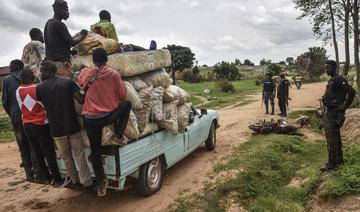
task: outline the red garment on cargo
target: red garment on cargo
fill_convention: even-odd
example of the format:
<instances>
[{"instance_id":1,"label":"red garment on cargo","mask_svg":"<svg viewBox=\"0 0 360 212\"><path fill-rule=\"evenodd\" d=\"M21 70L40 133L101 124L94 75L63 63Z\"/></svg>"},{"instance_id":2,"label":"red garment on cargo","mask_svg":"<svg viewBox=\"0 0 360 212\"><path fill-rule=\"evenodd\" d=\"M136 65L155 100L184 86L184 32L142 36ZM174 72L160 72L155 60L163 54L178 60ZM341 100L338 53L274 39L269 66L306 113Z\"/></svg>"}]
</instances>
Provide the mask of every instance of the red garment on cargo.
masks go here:
<instances>
[{"instance_id":1,"label":"red garment on cargo","mask_svg":"<svg viewBox=\"0 0 360 212\"><path fill-rule=\"evenodd\" d=\"M125 100L127 96L127 92L121 77L119 73L113 69L107 66L104 66L100 68L96 66L88 68L82 69L79 76L79 84L83 89L88 84L91 78L95 75L98 70L100 73L95 81L91 84L86 93L84 103L82 109L82 115L97 115L114 111L118 106L121 100Z\"/></svg>"},{"instance_id":2,"label":"red garment on cargo","mask_svg":"<svg viewBox=\"0 0 360 212\"><path fill-rule=\"evenodd\" d=\"M23 124L27 124L29 123L37 125L43 125L48 123L47 117L46 116L46 112L41 102L37 100L36 91L36 84L23 84L21 85L20 85L16 92L16 98L22 113L22 120Z\"/></svg>"}]
</instances>

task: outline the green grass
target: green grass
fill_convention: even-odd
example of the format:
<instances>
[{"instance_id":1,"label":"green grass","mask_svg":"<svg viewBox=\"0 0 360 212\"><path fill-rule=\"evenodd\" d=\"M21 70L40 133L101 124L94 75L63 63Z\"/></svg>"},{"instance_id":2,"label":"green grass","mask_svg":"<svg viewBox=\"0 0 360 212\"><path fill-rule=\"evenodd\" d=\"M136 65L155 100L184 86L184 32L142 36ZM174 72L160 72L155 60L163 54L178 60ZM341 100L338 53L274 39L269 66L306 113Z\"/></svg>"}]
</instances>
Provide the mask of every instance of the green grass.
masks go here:
<instances>
[{"instance_id":1,"label":"green grass","mask_svg":"<svg viewBox=\"0 0 360 212\"><path fill-rule=\"evenodd\" d=\"M0 142L9 141L11 141L15 139L14 135L10 118L8 116L3 108L2 103L0 100ZM0 96L2 96L2 94L0 91Z\"/></svg>"},{"instance_id":2,"label":"green grass","mask_svg":"<svg viewBox=\"0 0 360 212\"><path fill-rule=\"evenodd\" d=\"M321 133L323 133L323 131L321 128L321 119L319 116L317 111L315 110L310 110L306 111L295 111L290 113L289 116L290 118L295 119L296 119L302 116L308 116L309 118L309 125L306 127L309 129L314 132Z\"/></svg>"},{"instance_id":3,"label":"green grass","mask_svg":"<svg viewBox=\"0 0 360 212\"><path fill-rule=\"evenodd\" d=\"M180 81L176 84L185 90L190 93L192 102L195 105L201 105L202 108L219 108L228 106L236 104L240 102L245 101L245 96L253 92L261 90L261 86L257 86L255 83L255 80L241 80L237 81L231 81L235 89L235 93L225 93L220 91L216 86L216 82L208 82L192 83L188 83ZM208 88L211 92L207 95L203 94L203 91ZM211 101L204 101L205 98ZM202 95L202 98L198 97Z\"/></svg>"},{"instance_id":4,"label":"green grass","mask_svg":"<svg viewBox=\"0 0 360 212\"><path fill-rule=\"evenodd\" d=\"M269 135L267 136L254 136L247 142L242 145L229 157L227 161L216 165L214 169L213 181L204 186L204 190L194 195L178 199L172 209L174 211L225 211L228 206L228 202L230 198L238 205L242 206L249 211L304 211L315 192L319 184L320 175L318 168L326 159L327 154L326 149L325 142L321 141L309 142L299 137L279 135ZM299 177L303 182L297 187L293 187L287 186L294 177ZM232 170L243 170L232 175L226 174L221 176L221 173L226 173Z\"/></svg>"},{"instance_id":5,"label":"green grass","mask_svg":"<svg viewBox=\"0 0 360 212\"><path fill-rule=\"evenodd\" d=\"M344 164L337 169L330 178L325 184L323 189L319 195L325 199L334 198L340 197L345 195L360 194L360 144L358 143L348 144L344 149Z\"/></svg>"}]
</instances>

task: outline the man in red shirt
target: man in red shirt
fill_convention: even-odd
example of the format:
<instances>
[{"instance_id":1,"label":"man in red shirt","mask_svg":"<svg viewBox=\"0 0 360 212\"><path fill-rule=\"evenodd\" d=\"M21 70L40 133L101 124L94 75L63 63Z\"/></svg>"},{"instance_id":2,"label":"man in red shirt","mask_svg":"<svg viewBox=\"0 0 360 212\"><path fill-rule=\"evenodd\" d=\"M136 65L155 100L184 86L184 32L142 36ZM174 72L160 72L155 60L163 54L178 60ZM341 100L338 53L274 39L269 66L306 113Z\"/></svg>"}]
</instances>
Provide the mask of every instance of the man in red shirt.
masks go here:
<instances>
[{"instance_id":1,"label":"man in red shirt","mask_svg":"<svg viewBox=\"0 0 360 212\"><path fill-rule=\"evenodd\" d=\"M120 145L127 145L122 135L127 124L131 108L131 104L129 101L125 101L127 94L125 86L119 73L106 65L108 59L106 51L102 48L94 49L93 56L94 67L83 69L79 76L79 83L80 85L86 93L83 107L82 108L82 113L84 116L84 126L90 141L91 155L92 164L96 177L98 185L98 196L102 197L106 195L107 182L102 163L101 154L101 148L102 128L106 125L114 123L115 136L112 140L116 142Z\"/></svg>"},{"instance_id":2,"label":"man in red shirt","mask_svg":"<svg viewBox=\"0 0 360 212\"><path fill-rule=\"evenodd\" d=\"M22 122L24 126L25 133L29 140L32 148L35 154L35 159L39 167L42 178L42 182L51 181L53 185L60 186L62 181L57 164L55 150L53 140L50 134L48 122L46 116L46 112L42 103L37 100L36 89L36 85L34 82L34 76L31 70L26 67L21 73L20 77L22 83L16 91L16 98L22 113ZM45 164L44 155L48 165ZM49 172L49 168L51 172L51 176Z\"/></svg>"}]
</instances>

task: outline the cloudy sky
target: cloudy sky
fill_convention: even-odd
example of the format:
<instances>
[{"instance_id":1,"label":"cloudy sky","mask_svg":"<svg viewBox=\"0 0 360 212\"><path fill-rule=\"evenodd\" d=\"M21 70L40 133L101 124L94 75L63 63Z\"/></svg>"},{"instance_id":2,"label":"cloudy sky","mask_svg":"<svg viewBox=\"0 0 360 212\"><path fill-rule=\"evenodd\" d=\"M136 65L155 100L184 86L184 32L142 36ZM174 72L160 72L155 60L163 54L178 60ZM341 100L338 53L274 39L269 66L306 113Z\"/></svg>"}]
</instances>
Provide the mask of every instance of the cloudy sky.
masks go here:
<instances>
[{"instance_id":1,"label":"cloudy sky","mask_svg":"<svg viewBox=\"0 0 360 212\"><path fill-rule=\"evenodd\" d=\"M307 20L296 20L299 14L291 0L100 0L68 0L70 12L70 18L65 22L72 34L84 29L89 29L90 25L98 21L98 12L103 9L110 11L121 42L136 44L147 48L151 39L158 41L158 47L163 47L169 44L185 45L191 48L200 64L206 64L211 65L219 61L232 61L236 58L243 60L248 58L257 64L263 57L275 61L285 60L287 56L295 57L311 46L322 45L312 33L311 26ZM3 0L0 9L1 44L0 59L0 66L8 64L10 60L21 57L23 47L29 40L28 32L32 27L44 28L46 20L52 16L52 0L17 0L7 1ZM333 55L331 47L327 46L329 55Z\"/></svg>"}]
</instances>

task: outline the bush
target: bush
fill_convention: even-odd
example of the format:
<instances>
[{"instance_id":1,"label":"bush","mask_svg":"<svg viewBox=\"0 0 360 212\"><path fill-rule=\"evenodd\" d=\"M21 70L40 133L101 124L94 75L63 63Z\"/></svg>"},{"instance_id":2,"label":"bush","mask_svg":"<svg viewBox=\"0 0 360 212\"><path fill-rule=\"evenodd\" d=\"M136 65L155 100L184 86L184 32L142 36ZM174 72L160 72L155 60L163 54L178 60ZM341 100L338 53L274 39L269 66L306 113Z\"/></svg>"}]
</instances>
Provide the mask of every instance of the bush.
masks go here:
<instances>
[{"instance_id":1,"label":"bush","mask_svg":"<svg viewBox=\"0 0 360 212\"><path fill-rule=\"evenodd\" d=\"M214 67L215 78L218 80L222 81L223 80L236 80L240 79L240 75L239 70L235 63L231 63L223 61L221 63L217 63Z\"/></svg>"},{"instance_id":2,"label":"bush","mask_svg":"<svg viewBox=\"0 0 360 212\"><path fill-rule=\"evenodd\" d=\"M235 88L234 87L231 83L224 81L220 82L217 82L216 85L220 90L222 92L232 93L235 92Z\"/></svg>"},{"instance_id":3,"label":"bush","mask_svg":"<svg viewBox=\"0 0 360 212\"><path fill-rule=\"evenodd\" d=\"M276 76L280 74L282 70L282 69L279 65L275 64L271 64L266 68L266 72L268 72L272 74L272 76Z\"/></svg>"}]
</instances>

